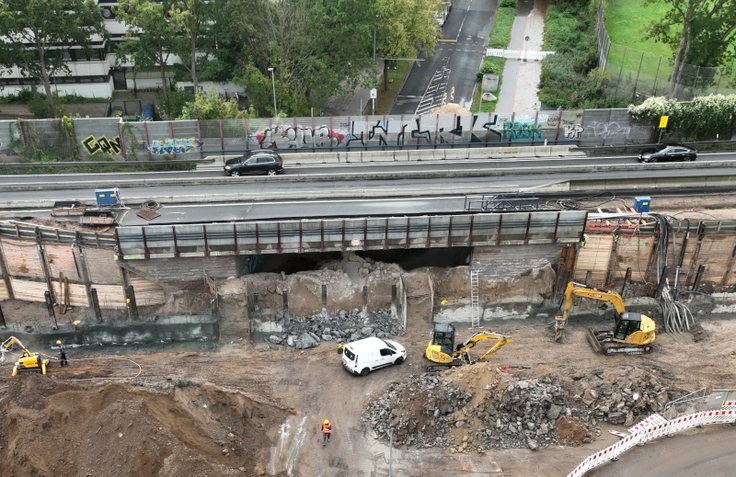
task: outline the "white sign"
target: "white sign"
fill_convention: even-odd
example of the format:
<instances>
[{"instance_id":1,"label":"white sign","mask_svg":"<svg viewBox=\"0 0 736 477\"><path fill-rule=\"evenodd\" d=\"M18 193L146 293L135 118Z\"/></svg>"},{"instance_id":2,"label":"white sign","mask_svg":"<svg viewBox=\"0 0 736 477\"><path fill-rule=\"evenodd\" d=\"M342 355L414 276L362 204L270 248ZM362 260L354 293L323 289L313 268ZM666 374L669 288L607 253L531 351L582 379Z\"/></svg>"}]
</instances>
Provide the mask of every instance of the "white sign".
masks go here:
<instances>
[{"instance_id":1,"label":"white sign","mask_svg":"<svg viewBox=\"0 0 736 477\"><path fill-rule=\"evenodd\" d=\"M370 99L377 99L377 90L376 88L372 88L370 91Z\"/></svg>"},{"instance_id":2,"label":"white sign","mask_svg":"<svg viewBox=\"0 0 736 477\"><path fill-rule=\"evenodd\" d=\"M351 240L351 245L352 247L356 247L360 246L360 239L355 238Z\"/></svg>"}]
</instances>

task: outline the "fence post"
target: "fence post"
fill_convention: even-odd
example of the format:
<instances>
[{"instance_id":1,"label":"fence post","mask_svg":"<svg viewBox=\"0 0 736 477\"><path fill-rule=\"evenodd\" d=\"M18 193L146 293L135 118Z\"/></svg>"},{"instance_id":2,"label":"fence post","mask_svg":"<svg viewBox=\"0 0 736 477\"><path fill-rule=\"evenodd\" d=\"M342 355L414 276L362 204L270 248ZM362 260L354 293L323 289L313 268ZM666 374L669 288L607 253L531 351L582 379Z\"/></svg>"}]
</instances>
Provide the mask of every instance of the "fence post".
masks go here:
<instances>
[{"instance_id":1,"label":"fence post","mask_svg":"<svg viewBox=\"0 0 736 477\"><path fill-rule=\"evenodd\" d=\"M640 59L640 63L637 74L634 87L633 90L632 98L632 102L635 102L636 96L636 90L638 85L638 81L640 74L641 68L643 61L644 53L643 51Z\"/></svg>"},{"instance_id":2,"label":"fence post","mask_svg":"<svg viewBox=\"0 0 736 477\"><path fill-rule=\"evenodd\" d=\"M626 54L627 50L627 47L624 47L624 53L623 53L619 76L617 82L616 90L615 91L614 96L617 96L618 89L621 81L623 68Z\"/></svg>"},{"instance_id":3,"label":"fence post","mask_svg":"<svg viewBox=\"0 0 736 477\"><path fill-rule=\"evenodd\" d=\"M701 66L698 65L696 72L696 77L693 88L693 95L695 98L697 86L699 78L699 73Z\"/></svg>"},{"instance_id":4,"label":"fence post","mask_svg":"<svg viewBox=\"0 0 736 477\"><path fill-rule=\"evenodd\" d=\"M49 291L45 291L44 294L45 301L53 329L56 330L58 329L58 324L56 319L52 297Z\"/></svg>"},{"instance_id":5,"label":"fence post","mask_svg":"<svg viewBox=\"0 0 736 477\"><path fill-rule=\"evenodd\" d=\"M660 69L662 58L661 56L660 56L656 74L655 75L654 85L653 87L652 96L655 96L656 94L656 86L658 78L658 74Z\"/></svg>"},{"instance_id":6,"label":"fence post","mask_svg":"<svg viewBox=\"0 0 736 477\"><path fill-rule=\"evenodd\" d=\"M723 72L725 68L722 67L720 72L721 74L719 77L719 78L715 92L715 94L718 94L718 90L720 86L721 81L723 76Z\"/></svg>"}]
</instances>

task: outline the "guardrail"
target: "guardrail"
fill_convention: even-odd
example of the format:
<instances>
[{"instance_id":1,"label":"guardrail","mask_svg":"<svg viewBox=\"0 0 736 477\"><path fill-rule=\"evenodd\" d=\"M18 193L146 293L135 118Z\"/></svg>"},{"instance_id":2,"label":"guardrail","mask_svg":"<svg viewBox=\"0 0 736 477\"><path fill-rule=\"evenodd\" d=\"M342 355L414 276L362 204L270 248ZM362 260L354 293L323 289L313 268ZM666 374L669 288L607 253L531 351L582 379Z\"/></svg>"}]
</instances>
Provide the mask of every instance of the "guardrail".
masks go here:
<instances>
[{"instance_id":1,"label":"guardrail","mask_svg":"<svg viewBox=\"0 0 736 477\"><path fill-rule=\"evenodd\" d=\"M663 436L672 437L675 433L696 427L701 427L707 425L729 423L733 425L736 423L736 400L722 401L719 408L704 411L668 420L660 415L655 413L629 429L629 434L616 433L622 440L590 456L569 473L568 477L581 477L587 472L609 461L617 461L620 455L635 446L640 446L647 442ZM733 391L722 390L711 393L711 398L718 393L729 395L733 395Z\"/></svg>"}]
</instances>

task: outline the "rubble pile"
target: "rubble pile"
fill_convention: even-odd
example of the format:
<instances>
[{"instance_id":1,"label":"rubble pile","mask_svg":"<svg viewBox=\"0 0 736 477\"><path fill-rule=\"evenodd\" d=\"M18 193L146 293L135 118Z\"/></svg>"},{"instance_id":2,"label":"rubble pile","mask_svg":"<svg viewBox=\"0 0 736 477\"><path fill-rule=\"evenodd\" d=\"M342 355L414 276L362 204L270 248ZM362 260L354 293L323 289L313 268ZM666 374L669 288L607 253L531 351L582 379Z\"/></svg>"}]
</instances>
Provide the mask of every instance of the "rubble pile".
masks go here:
<instances>
[{"instance_id":1,"label":"rubble pile","mask_svg":"<svg viewBox=\"0 0 736 477\"><path fill-rule=\"evenodd\" d=\"M549 379L538 380L530 379L499 386L487 394L481 403L465 411L469 416L473 416L482 422L480 430L476 434L475 444L481 450L493 448L528 448L535 450L540 446L546 446L557 441L557 422L560 417L569 416L573 411L565 404L565 392L561 387L551 383Z\"/></svg>"},{"instance_id":2,"label":"rubble pile","mask_svg":"<svg viewBox=\"0 0 736 477\"><path fill-rule=\"evenodd\" d=\"M662 411L666 403L679 396L670 394L671 390L652 374L640 368L626 366L613 372L609 371L607 376L601 371L564 377L562 385L569 389L569 400L576 410L575 418L590 429L602 422L629 427L650 414Z\"/></svg>"},{"instance_id":3,"label":"rubble pile","mask_svg":"<svg viewBox=\"0 0 736 477\"><path fill-rule=\"evenodd\" d=\"M451 443L448 435L451 429L463 426L464 422L455 419L454 414L466 407L471 398L470 394L461 390L457 383L429 373L418 375L411 375L407 381L392 383L385 394L368 403L362 417L364 424L373 429L375 439L388 440L391 433L393 433L393 441L398 445L412 445L418 448L441 447L449 447Z\"/></svg>"},{"instance_id":4,"label":"rubble pile","mask_svg":"<svg viewBox=\"0 0 736 477\"><path fill-rule=\"evenodd\" d=\"M318 346L321 341L338 341L349 342L369 337L388 338L403 334L405 330L398 317L392 314L391 310L381 310L364 314L357 309L353 309L351 313L342 311L337 314L325 312L311 316L295 318L287 316L283 318L282 333L269 335L268 341L274 344L284 344L301 350Z\"/></svg>"},{"instance_id":5,"label":"rubble pile","mask_svg":"<svg viewBox=\"0 0 736 477\"><path fill-rule=\"evenodd\" d=\"M600 435L603 423L629 427L655 412L662 412L665 404L680 395L660 382L668 377L644 368L631 366L576 374L554 373L534 378L519 377L500 371L489 363L479 363L446 371L441 375L426 373L400 383L393 383L385 394L367 403L363 416L363 423L373 431L376 438L387 440L392 431L395 443L424 447L449 447L451 452L485 451L492 448L528 448L533 450L555 444L575 446L591 442Z\"/></svg>"}]
</instances>

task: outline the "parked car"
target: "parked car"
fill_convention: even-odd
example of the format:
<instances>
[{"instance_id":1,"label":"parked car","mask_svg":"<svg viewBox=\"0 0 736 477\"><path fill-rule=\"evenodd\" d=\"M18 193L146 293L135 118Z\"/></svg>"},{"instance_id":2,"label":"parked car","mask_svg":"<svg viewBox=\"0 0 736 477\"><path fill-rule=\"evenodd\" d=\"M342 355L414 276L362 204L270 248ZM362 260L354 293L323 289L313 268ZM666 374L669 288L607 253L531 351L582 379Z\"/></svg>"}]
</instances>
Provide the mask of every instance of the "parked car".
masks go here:
<instances>
[{"instance_id":1,"label":"parked car","mask_svg":"<svg viewBox=\"0 0 736 477\"><path fill-rule=\"evenodd\" d=\"M282 171L283 167L283 161L280 155L274 151L268 150L253 150L248 152L241 157L227 160L224 165L224 170L227 175L236 177L244 174L261 173L272 175Z\"/></svg>"},{"instance_id":2,"label":"parked car","mask_svg":"<svg viewBox=\"0 0 736 477\"><path fill-rule=\"evenodd\" d=\"M645 163L671 161L694 161L697 155L697 151L688 147L676 145L671 145L667 146L659 146L654 149L639 152L639 162Z\"/></svg>"},{"instance_id":3,"label":"parked car","mask_svg":"<svg viewBox=\"0 0 736 477\"><path fill-rule=\"evenodd\" d=\"M367 376L371 371L394 364L400 365L405 361L407 354L406 349L401 345L394 341L375 337L371 337L346 344L343 349L342 356L342 366L349 372L356 375Z\"/></svg>"}]
</instances>

